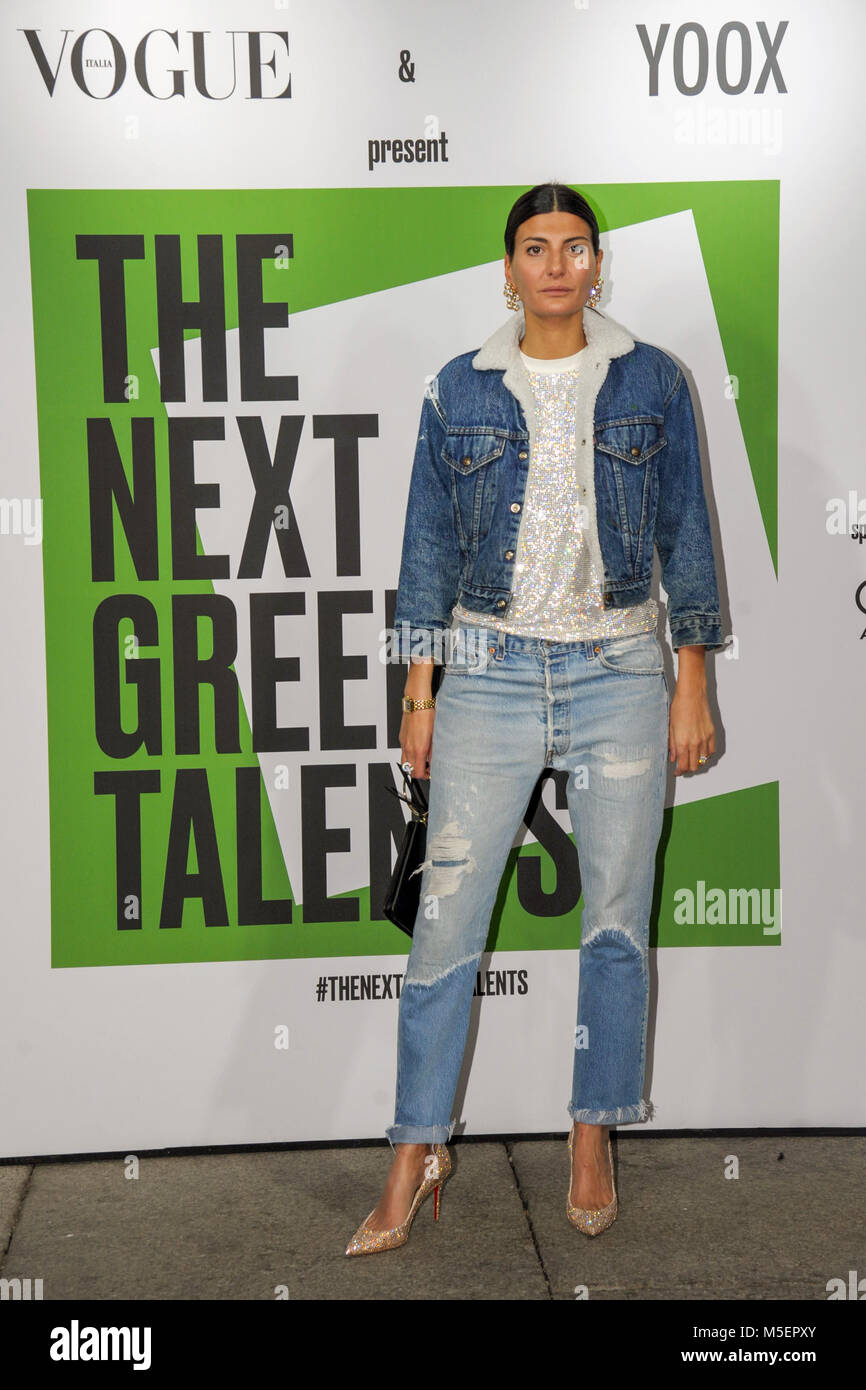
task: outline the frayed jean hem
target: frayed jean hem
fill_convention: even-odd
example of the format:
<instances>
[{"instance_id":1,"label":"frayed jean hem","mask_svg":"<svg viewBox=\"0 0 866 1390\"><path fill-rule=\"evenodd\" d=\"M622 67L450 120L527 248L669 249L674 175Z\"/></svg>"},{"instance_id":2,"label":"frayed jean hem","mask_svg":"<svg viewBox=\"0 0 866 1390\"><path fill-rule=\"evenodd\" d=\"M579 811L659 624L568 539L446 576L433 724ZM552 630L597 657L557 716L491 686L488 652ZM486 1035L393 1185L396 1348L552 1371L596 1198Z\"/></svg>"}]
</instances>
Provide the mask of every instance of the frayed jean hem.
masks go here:
<instances>
[{"instance_id":1,"label":"frayed jean hem","mask_svg":"<svg viewBox=\"0 0 866 1390\"><path fill-rule=\"evenodd\" d=\"M639 1122L645 1121L651 1118L652 1106L646 1101L642 1099L634 1105L605 1110L579 1109L569 1103L568 1110L573 1122L605 1126Z\"/></svg>"},{"instance_id":2,"label":"frayed jean hem","mask_svg":"<svg viewBox=\"0 0 866 1390\"><path fill-rule=\"evenodd\" d=\"M410 1125L396 1125L389 1128L385 1132L391 1146L395 1150L398 1143L407 1143L444 1144L450 1142L456 1120L447 1126L437 1125L428 1126Z\"/></svg>"}]
</instances>

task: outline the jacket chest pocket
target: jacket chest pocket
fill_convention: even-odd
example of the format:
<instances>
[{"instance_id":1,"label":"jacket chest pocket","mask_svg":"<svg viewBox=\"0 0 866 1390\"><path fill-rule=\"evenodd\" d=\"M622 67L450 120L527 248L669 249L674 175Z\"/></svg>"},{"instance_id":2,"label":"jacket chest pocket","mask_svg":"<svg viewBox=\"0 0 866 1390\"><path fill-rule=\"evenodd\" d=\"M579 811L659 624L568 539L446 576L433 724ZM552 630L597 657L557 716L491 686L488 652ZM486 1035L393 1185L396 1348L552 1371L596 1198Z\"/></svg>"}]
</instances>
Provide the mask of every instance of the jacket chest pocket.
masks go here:
<instances>
[{"instance_id":1,"label":"jacket chest pocket","mask_svg":"<svg viewBox=\"0 0 866 1390\"><path fill-rule=\"evenodd\" d=\"M632 467L643 465L666 444L662 420L642 418L628 421L619 421L604 425L595 425L595 447L598 452Z\"/></svg>"},{"instance_id":2,"label":"jacket chest pocket","mask_svg":"<svg viewBox=\"0 0 866 1390\"><path fill-rule=\"evenodd\" d=\"M645 534L655 509L658 492L657 468L651 462L667 444L662 418L641 417L596 424L594 434L596 465L596 490L605 498L604 519L599 516L599 526L619 534L625 557L632 572L642 563Z\"/></svg>"},{"instance_id":3,"label":"jacket chest pocket","mask_svg":"<svg viewBox=\"0 0 866 1390\"><path fill-rule=\"evenodd\" d=\"M441 456L449 468L456 524L461 546L477 554L478 542L487 535L491 525L497 492L499 470L497 464L502 458L508 443L508 433L477 427L459 430L452 428L447 432Z\"/></svg>"},{"instance_id":4,"label":"jacket chest pocket","mask_svg":"<svg viewBox=\"0 0 866 1390\"><path fill-rule=\"evenodd\" d=\"M507 440L507 436L481 430L463 431L459 433L452 433L449 429L443 447L443 458L456 473L463 476L471 474L502 456Z\"/></svg>"}]
</instances>

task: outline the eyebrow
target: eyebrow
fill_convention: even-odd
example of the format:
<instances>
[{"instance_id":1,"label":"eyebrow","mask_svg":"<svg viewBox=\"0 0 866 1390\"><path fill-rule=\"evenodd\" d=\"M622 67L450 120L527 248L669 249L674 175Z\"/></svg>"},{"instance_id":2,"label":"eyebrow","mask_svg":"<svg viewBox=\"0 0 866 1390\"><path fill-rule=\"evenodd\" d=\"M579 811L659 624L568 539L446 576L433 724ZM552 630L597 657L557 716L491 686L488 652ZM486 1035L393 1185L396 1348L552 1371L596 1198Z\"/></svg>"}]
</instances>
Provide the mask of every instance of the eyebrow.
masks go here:
<instances>
[{"instance_id":1,"label":"eyebrow","mask_svg":"<svg viewBox=\"0 0 866 1390\"><path fill-rule=\"evenodd\" d=\"M541 236L528 236L523 238L524 241L536 241L548 244L548 239ZM583 235L580 235L567 238L565 238L565 242L582 241L589 242L589 238Z\"/></svg>"}]
</instances>

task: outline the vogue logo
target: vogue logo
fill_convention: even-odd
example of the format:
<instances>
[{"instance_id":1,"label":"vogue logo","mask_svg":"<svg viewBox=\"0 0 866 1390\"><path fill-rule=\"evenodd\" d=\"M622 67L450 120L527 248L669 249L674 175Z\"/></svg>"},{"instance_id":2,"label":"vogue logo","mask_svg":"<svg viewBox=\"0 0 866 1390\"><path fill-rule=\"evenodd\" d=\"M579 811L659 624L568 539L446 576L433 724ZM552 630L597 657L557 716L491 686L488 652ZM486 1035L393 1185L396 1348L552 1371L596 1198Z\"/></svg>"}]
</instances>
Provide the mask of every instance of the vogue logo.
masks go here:
<instances>
[{"instance_id":1,"label":"vogue logo","mask_svg":"<svg viewBox=\"0 0 866 1390\"><path fill-rule=\"evenodd\" d=\"M243 77L242 95L249 99L291 98L291 75L288 69L288 33L280 31L226 31L220 36L208 31L171 31L154 28L141 38L132 54L131 65L136 81L145 94L159 100L188 96L187 76L191 68L193 85L200 96L210 100L225 100L239 92L239 67ZM47 55L38 29L22 29L50 97L54 92L65 58L76 86L88 97L101 100L114 96L124 84L130 64L121 41L107 29L93 28L83 31L70 46L67 60L67 47L74 30L64 29L57 53L57 44L48 45L53 57ZM186 66L172 66L179 58Z\"/></svg>"}]
</instances>

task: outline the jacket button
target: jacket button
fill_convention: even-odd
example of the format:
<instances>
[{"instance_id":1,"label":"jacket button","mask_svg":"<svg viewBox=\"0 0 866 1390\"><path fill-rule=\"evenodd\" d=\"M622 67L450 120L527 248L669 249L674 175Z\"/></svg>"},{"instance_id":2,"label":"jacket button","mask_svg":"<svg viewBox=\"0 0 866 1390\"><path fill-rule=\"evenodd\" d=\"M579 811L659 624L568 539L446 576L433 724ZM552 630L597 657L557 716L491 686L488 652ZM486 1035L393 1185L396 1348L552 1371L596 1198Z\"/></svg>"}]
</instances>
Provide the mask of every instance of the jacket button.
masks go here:
<instances>
[{"instance_id":1,"label":"jacket button","mask_svg":"<svg viewBox=\"0 0 866 1390\"><path fill-rule=\"evenodd\" d=\"M510 560L514 558L514 551L510 550L506 550L504 558L507 560Z\"/></svg>"},{"instance_id":2,"label":"jacket button","mask_svg":"<svg viewBox=\"0 0 866 1390\"><path fill-rule=\"evenodd\" d=\"M471 456L464 456L461 461L464 467L468 467L472 461Z\"/></svg>"},{"instance_id":3,"label":"jacket button","mask_svg":"<svg viewBox=\"0 0 866 1390\"><path fill-rule=\"evenodd\" d=\"M510 507L510 510L515 513L520 511L520 504L516 502L513 502Z\"/></svg>"},{"instance_id":4,"label":"jacket button","mask_svg":"<svg viewBox=\"0 0 866 1390\"><path fill-rule=\"evenodd\" d=\"M597 645L593 648L596 653L600 652L600 646Z\"/></svg>"},{"instance_id":5,"label":"jacket button","mask_svg":"<svg viewBox=\"0 0 866 1390\"><path fill-rule=\"evenodd\" d=\"M518 455L519 459L523 460L527 458L527 453L525 450L521 450Z\"/></svg>"},{"instance_id":6,"label":"jacket button","mask_svg":"<svg viewBox=\"0 0 866 1390\"><path fill-rule=\"evenodd\" d=\"M506 603L505 599L501 599L497 601L497 608L504 608Z\"/></svg>"},{"instance_id":7,"label":"jacket button","mask_svg":"<svg viewBox=\"0 0 866 1390\"><path fill-rule=\"evenodd\" d=\"M636 446L633 446L630 451L632 455L636 457L640 455L640 448Z\"/></svg>"}]
</instances>

